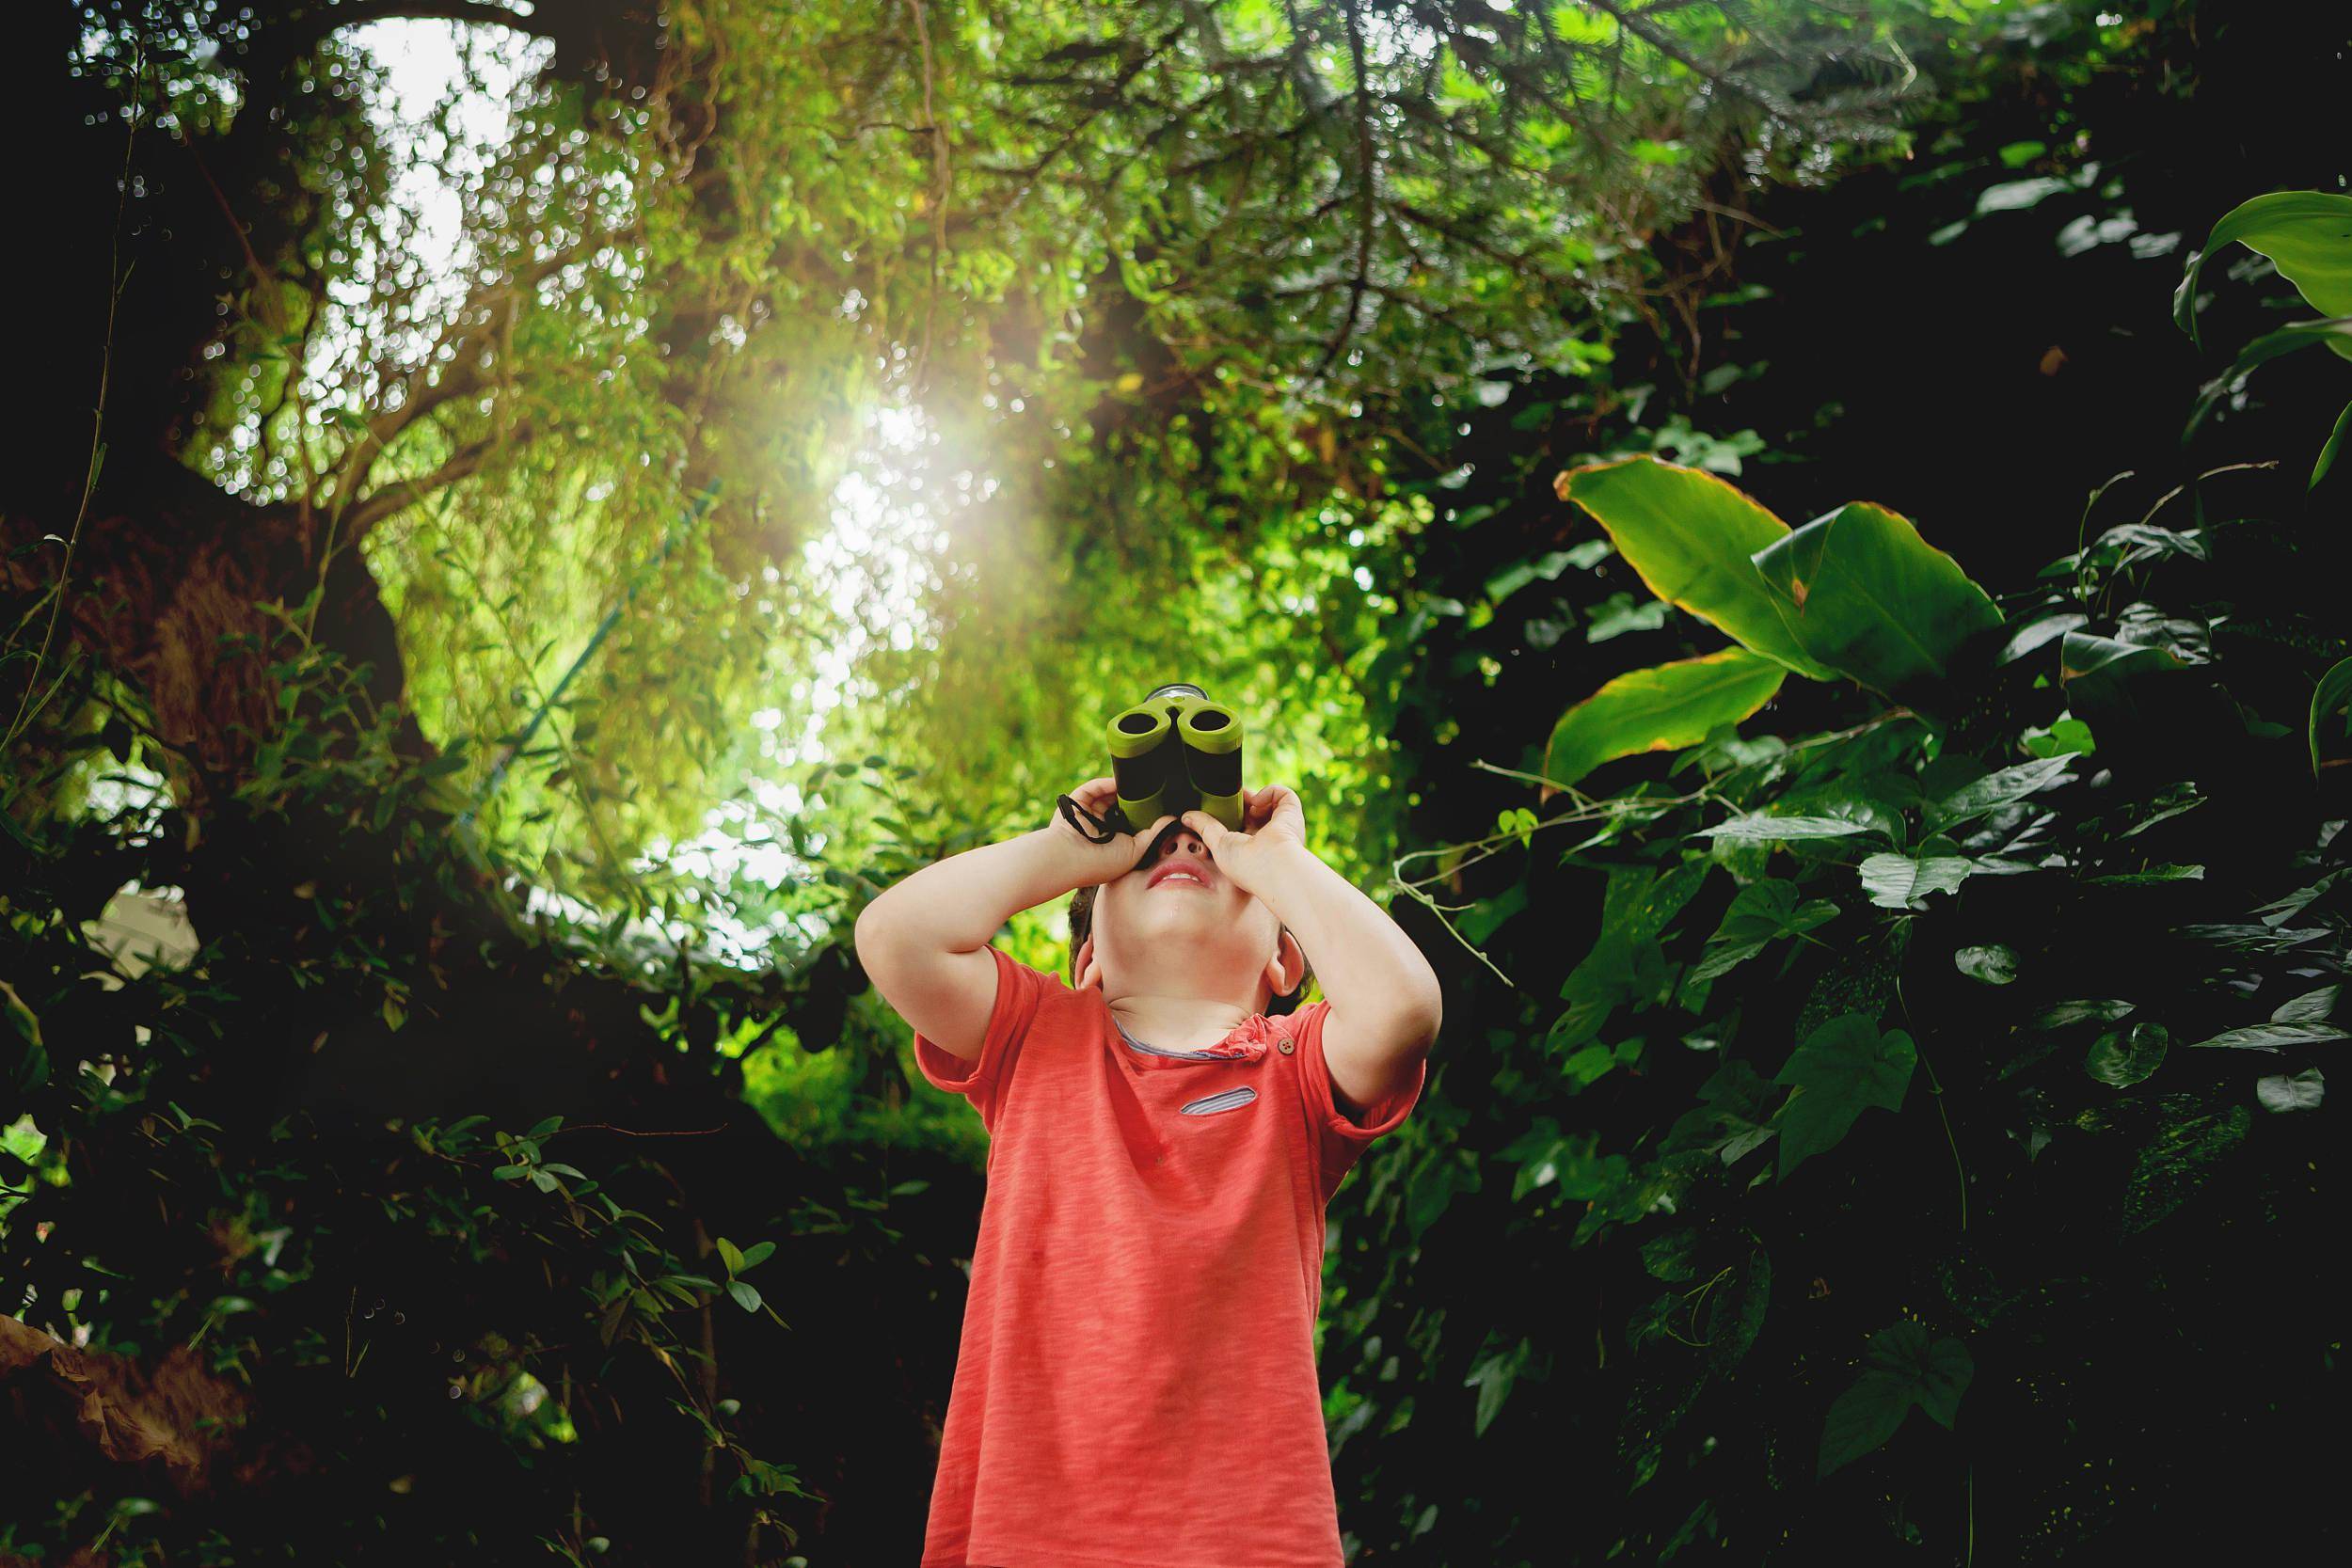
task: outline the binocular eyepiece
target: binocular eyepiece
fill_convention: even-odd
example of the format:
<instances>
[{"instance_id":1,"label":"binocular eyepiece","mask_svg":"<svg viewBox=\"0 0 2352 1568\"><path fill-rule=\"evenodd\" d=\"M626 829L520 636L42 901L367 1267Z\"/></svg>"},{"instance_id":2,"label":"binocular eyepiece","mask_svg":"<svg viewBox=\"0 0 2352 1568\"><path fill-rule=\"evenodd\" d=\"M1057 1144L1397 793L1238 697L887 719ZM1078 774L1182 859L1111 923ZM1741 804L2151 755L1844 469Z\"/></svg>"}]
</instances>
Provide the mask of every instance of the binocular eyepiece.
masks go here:
<instances>
[{"instance_id":1,"label":"binocular eyepiece","mask_svg":"<svg viewBox=\"0 0 2352 1568\"><path fill-rule=\"evenodd\" d=\"M1211 701L1201 688L1186 683L1170 683L1154 689L1142 702L1113 716L1104 728L1120 807L1131 831L1139 833L1159 817L1200 809L1232 832L1243 830L1242 723L1233 710Z\"/></svg>"}]
</instances>

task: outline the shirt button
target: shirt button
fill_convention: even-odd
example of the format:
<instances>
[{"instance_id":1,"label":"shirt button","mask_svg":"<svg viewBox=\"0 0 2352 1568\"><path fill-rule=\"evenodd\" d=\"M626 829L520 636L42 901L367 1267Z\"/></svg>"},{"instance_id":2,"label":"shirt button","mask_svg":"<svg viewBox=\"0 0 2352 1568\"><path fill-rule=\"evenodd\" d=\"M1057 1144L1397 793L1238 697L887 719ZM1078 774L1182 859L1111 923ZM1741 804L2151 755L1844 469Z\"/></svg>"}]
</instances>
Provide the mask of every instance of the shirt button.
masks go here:
<instances>
[{"instance_id":1,"label":"shirt button","mask_svg":"<svg viewBox=\"0 0 2352 1568\"><path fill-rule=\"evenodd\" d=\"M1278 1048L1280 1053L1286 1054L1293 1053L1295 1048L1294 1041L1286 1037L1280 1038L1278 1042Z\"/></svg>"}]
</instances>

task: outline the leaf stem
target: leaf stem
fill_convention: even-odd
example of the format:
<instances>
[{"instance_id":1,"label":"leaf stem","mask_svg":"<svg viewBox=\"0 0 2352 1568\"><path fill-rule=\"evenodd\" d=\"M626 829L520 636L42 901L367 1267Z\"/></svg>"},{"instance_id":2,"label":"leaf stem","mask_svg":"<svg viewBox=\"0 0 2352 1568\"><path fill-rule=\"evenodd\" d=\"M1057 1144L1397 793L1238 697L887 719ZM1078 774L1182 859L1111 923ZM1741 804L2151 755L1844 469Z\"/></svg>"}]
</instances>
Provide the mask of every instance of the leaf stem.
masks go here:
<instances>
[{"instance_id":1,"label":"leaf stem","mask_svg":"<svg viewBox=\"0 0 2352 1568\"><path fill-rule=\"evenodd\" d=\"M1944 1101L1944 1090L1925 1052L1919 1049L1917 1033L1914 1027L1903 994L1901 978L1899 972L1895 977L1896 992L1907 1029L1911 1031L1915 1050L1921 1067L1926 1069L1938 1111L1955 1164L1959 1193L1959 1228L1963 1234L1967 1227L1967 1174Z\"/></svg>"}]
</instances>

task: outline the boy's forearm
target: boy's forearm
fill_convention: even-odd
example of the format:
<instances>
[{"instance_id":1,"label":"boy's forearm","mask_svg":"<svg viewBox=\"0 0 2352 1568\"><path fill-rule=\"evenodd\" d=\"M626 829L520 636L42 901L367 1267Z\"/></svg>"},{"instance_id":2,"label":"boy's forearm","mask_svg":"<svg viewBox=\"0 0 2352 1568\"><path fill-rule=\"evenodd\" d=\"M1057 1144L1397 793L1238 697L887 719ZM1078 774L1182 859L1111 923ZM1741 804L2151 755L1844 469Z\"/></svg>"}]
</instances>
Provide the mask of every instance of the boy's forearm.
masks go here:
<instances>
[{"instance_id":1,"label":"boy's forearm","mask_svg":"<svg viewBox=\"0 0 2352 1568\"><path fill-rule=\"evenodd\" d=\"M946 951L972 951L985 945L1013 914L1069 893L1089 879L1082 848L1049 827L958 853L926 866L895 883L870 902L859 922L871 929L887 928L898 938Z\"/></svg>"},{"instance_id":2,"label":"boy's forearm","mask_svg":"<svg viewBox=\"0 0 2352 1568\"><path fill-rule=\"evenodd\" d=\"M1302 846L1288 853L1272 892L1262 896L1298 942L1334 1011L1364 1023L1391 1022L1408 1034L1437 1020L1442 992L1434 971L1413 941L1375 901Z\"/></svg>"}]
</instances>

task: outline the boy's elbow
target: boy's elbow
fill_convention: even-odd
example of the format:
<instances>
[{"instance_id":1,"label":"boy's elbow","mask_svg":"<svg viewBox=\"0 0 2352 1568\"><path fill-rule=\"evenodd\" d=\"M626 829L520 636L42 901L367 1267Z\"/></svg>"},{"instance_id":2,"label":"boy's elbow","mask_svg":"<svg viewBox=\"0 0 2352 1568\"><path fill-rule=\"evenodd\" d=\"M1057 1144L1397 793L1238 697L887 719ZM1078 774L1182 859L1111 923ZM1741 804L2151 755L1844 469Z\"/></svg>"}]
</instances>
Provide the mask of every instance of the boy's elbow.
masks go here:
<instances>
[{"instance_id":1,"label":"boy's elbow","mask_svg":"<svg viewBox=\"0 0 2352 1568\"><path fill-rule=\"evenodd\" d=\"M1428 985L1416 990L1405 1006L1403 1030L1411 1049L1424 1052L1433 1045L1442 1024L1442 991L1433 978Z\"/></svg>"},{"instance_id":2,"label":"boy's elbow","mask_svg":"<svg viewBox=\"0 0 2352 1568\"><path fill-rule=\"evenodd\" d=\"M884 905L885 894L867 904L857 915L852 927L852 945L861 965L871 975L887 967L892 955L903 945L900 928L893 914Z\"/></svg>"}]
</instances>

